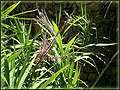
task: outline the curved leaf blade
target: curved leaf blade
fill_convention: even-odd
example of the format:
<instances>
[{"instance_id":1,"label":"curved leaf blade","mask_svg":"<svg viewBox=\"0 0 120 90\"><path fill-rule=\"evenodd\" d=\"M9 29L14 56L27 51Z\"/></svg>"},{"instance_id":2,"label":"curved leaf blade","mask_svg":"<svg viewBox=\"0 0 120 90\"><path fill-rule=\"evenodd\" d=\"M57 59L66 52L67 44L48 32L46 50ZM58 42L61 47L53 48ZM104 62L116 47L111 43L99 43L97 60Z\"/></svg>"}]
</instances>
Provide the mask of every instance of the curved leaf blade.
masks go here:
<instances>
[{"instance_id":1,"label":"curved leaf blade","mask_svg":"<svg viewBox=\"0 0 120 90\"><path fill-rule=\"evenodd\" d=\"M41 89L43 89L55 79L63 70L67 68L70 64L67 65L58 71L45 82L40 88Z\"/></svg>"}]
</instances>

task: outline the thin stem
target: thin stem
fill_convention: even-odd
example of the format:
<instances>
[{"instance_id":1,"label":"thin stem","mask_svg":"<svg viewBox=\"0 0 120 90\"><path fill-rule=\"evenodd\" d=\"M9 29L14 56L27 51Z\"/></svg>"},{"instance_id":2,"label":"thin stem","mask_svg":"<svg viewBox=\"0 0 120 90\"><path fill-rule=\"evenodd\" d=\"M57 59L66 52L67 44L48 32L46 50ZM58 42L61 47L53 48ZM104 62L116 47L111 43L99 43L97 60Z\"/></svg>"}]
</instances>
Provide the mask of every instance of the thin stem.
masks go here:
<instances>
[{"instance_id":1,"label":"thin stem","mask_svg":"<svg viewBox=\"0 0 120 90\"><path fill-rule=\"evenodd\" d=\"M106 70L113 60L117 55L119 53L119 49L113 56L109 62L99 75L97 79L91 87L90 89L93 89L94 87L101 77Z\"/></svg>"}]
</instances>

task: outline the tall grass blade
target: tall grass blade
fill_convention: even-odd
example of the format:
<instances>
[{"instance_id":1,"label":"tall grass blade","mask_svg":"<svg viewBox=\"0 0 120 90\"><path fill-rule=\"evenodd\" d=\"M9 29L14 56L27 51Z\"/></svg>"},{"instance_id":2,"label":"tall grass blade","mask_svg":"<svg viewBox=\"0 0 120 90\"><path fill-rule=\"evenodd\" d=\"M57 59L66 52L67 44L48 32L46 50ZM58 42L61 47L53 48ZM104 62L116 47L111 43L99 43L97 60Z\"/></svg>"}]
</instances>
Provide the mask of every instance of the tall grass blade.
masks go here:
<instances>
[{"instance_id":1,"label":"tall grass blade","mask_svg":"<svg viewBox=\"0 0 120 90\"><path fill-rule=\"evenodd\" d=\"M75 39L78 35L79 33L75 36L75 37L70 40L65 49L64 55L65 53L65 56L68 52L71 46Z\"/></svg>"},{"instance_id":2,"label":"tall grass blade","mask_svg":"<svg viewBox=\"0 0 120 90\"><path fill-rule=\"evenodd\" d=\"M7 0L3 6L1 4L2 8L1 6L1 12L3 8L4 8L8 1Z\"/></svg>"},{"instance_id":3,"label":"tall grass blade","mask_svg":"<svg viewBox=\"0 0 120 90\"><path fill-rule=\"evenodd\" d=\"M10 63L10 88L13 89L14 89L15 81L15 67L16 69L15 64L15 60L16 56L17 56L19 55L15 55L16 53L15 54L16 48L15 50L14 39L13 41L14 49L13 53L14 52L13 56L14 55L13 59ZM11 57L10 55L11 59L13 58Z\"/></svg>"},{"instance_id":4,"label":"tall grass blade","mask_svg":"<svg viewBox=\"0 0 120 90\"><path fill-rule=\"evenodd\" d=\"M77 62L75 72L74 77L72 83L72 85L75 85L78 79L79 74L78 71L78 60Z\"/></svg>"},{"instance_id":5,"label":"tall grass blade","mask_svg":"<svg viewBox=\"0 0 120 90\"><path fill-rule=\"evenodd\" d=\"M30 36L32 23L31 23L29 27L29 28L26 38L25 42L25 46L26 48L29 40L29 38Z\"/></svg>"},{"instance_id":6,"label":"tall grass blade","mask_svg":"<svg viewBox=\"0 0 120 90\"><path fill-rule=\"evenodd\" d=\"M59 39L57 40L58 42L61 54L62 56L63 54L63 50L62 39L60 33L59 33L57 37ZM59 32L57 25L53 22L55 21L52 21L54 27L55 33Z\"/></svg>"},{"instance_id":7,"label":"tall grass blade","mask_svg":"<svg viewBox=\"0 0 120 90\"><path fill-rule=\"evenodd\" d=\"M3 12L6 12L2 15L2 19L6 16L13 10L16 8L21 1L20 1L16 4L11 5L13 6L8 7L6 11Z\"/></svg>"},{"instance_id":8,"label":"tall grass blade","mask_svg":"<svg viewBox=\"0 0 120 90\"><path fill-rule=\"evenodd\" d=\"M23 66L23 67L18 78L16 86L17 88L19 84L19 88L21 86L22 82L22 80L20 84L19 83L24 73L26 68L26 64L29 59L29 56L32 49L32 46L35 41L39 35L41 30L41 26L40 29L36 35L33 39L30 45L30 47L25 60Z\"/></svg>"},{"instance_id":9,"label":"tall grass blade","mask_svg":"<svg viewBox=\"0 0 120 90\"><path fill-rule=\"evenodd\" d=\"M61 3L60 6L59 14L58 23L58 27L59 27L61 16Z\"/></svg>"},{"instance_id":10,"label":"tall grass blade","mask_svg":"<svg viewBox=\"0 0 120 90\"><path fill-rule=\"evenodd\" d=\"M38 83L37 83L31 87L31 89L35 89L39 87L40 85L40 84L49 79L50 78L46 78L42 80Z\"/></svg>"},{"instance_id":11,"label":"tall grass blade","mask_svg":"<svg viewBox=\"0 0 120 90\"><path fill-rule=\"evenodd\" d=\"M7 56L5 50L4 51L5 61L4 62L5 74L4 75L7 80L8 84L9 82L9 64L7 60Z\"/></svg>"},{"instance_id":12,"label":"tall grass blade","mask_svg":"<svg viewBox=\"0 0 120 90\"><path fill-rule=\"evenodd\" d=\"M36 11L37 9L33 10L27 11L24 12L13 15L12 14L13 17L23 14Z\"/></svg>"},{"instance_id":13,"label":"tall grass blade","mask_svg":"<svg viewBox=\"0 0 120 90\"><path fill-rule=\"evenodd\" d=\"M90 87L86 84L87 83L82 80L80 80L82 84L83 83L86 87Z\"/></svg>"},{"instance_id":14,"label":"tall grass blade","mask_svg":"<svg viewBox=\"0 0 120 90\"><path fill-rule=\"evenodd\" d=\"M29 65L26 69L22 76L22 77L18 85L18 89L21 89L24 82L28 74L31 69L32 66L34 62L36 57L35 56Z\"/></svg>"},{"instance_id":15,"label":"tall grass blade","mask_svg":"<svg viewBox=\"0 0 120 90\"><path fill-rule=\"evenodd\" d=\"M8 87L9 87L8 81L7 80L3 73L1 71L1 78L4 80Z\"/></svg>"},{"instance_id":16,"label":"tall grass blade","mask_svg":"<svg viewBox=\"0 0 120 90\"><path fill-rule=\"evenodd\" d=\"M101 43L97 44L90 44L85 46L85 47L92 46L106 46L117 45L117 43L109 43L107 44Z\"/></svg>"},{"instance_id":17,"label":"tall grass blade","mask_svg":"<svg viewBox=\"0 0 120 90\"><path fill-rule=\"evenodd\" d=\"M94 67L96 68L95 65L88 61L84 59L80 59L82 60Z\"/></svg>"},{"instance_id":18,"label":"tall grass blade","mask_svg":"<svg viewBox=\"0 0 120 90\"><path fill-rule=\"evenodd\" d=\"M58 71L45 82L40 88L41 89L43 89L55 79L63 70L67 68L70 64L67 65L63 67L63 68Z\"/></svg>"},{"instance_id":19,"label":"tall grass blade","mask_svg":"<svg viewBox=\"0 0 120 90\"><path fill-rule=\"evenodd\" d=\"M12 55L6 60L9 62L10 62L16 58L18 57L21 52L21 50L18 51Z\"/></svg>"},{"instance_id":20,"label":"tall grass blade","mask_svg":"<svg viewBox=\"0 0 120 90\"><path fill-rule=\"evenodd\" d=\"M70 69L68 81L68 87L71 87L72 82L72 78L74 67L75 62L72 62Z\"/></svg>"},{"instance_id":21,"label":"tall grass blade","mask_svg":"<svg viewBox=\"0 0 120 90\"><path fill-rule=\"evenodd\" d=\"M83 12L84 10L83 9L82 0L81 3L81 14L83 17Z\"/></svg>"},{"instance_id":22,"label":"tall grass blade","mask_svg":"<svg viewBox=\"0 0 120 90\"><path fill-rule=\"evenodd\" d=\"M111 1L108 7L107 8L107 9L104 16L104 20L105 20L107 13L112 3L112 1Z\"/></svg>"},{"instance_id":23,"label":"tall grass blade","mask_svg":"<svg viewBox=\"0 0 120 90\"><path fill-rule=\"evenodd\" d=\"M62 35L63 38L64 35L72 25L81 19L83 19L84 16L81 17L77 19L71 24L67 27L67 30L66 28Z\"/></svg>"}]
</instances>

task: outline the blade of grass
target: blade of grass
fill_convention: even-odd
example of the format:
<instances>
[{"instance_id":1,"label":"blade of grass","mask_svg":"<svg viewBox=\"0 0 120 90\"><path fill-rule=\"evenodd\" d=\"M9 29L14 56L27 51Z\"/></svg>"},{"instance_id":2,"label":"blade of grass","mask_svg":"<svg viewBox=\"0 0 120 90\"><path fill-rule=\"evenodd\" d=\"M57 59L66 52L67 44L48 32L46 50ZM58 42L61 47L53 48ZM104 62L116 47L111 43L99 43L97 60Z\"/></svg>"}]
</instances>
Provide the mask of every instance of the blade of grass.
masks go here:
<instances>
[{"instance_id":1,"label":"blade of grass","mask_svg":"<svg viewBox=\"0 0 120 90\"><path fill-rule=\"evenodd\" d=\"M50 78L46 78L42 80L38 83L37 83L31 87L31 89L35 89L39 87L40 85L40 84L49 79Z\"/></svg>"},{"instance_id":2,"label":"blade of grass","mask_svg":"<svg viewBox=\"0 0 120 90\"><path fill-rule=\"evenodd\" d=\"M61 3L60 5L59 16L58 23L58 27L59 27L61 16Z\"/></svg>"},{"instance_id":3,"label":"blade of grass","mask_svg":"<svg viewBox=\"0 0 120 90\"><path fill-rule=\"evenodd\" d=\"M21 18L17 17L9 16L9 18L18 19L29 20L34 20L36 18Z\"/></svg>"},{"instance_id":4,"label":"blade of grass","mask_svg":"<svg viewBox=\"0 0 120 90\"><path fill-rule=\"evenodd\" d=\"M10 64L11 65L10 68L10 88L13 89L14 89L14 84L15 86L14 82L15 84L15 59L19 54L18 55L15 53L16 49L14 44L14 40L13 39L14 51L13 50L14 54L11 56L10 56L12 60ZM15 56L15 54L16 54L16 55ZM15 57L12 57L13 56ZM9 59L9 58L8 57L8 59Z\"/></svg>"},{"instance_id":5,"label":"blade of grass","mask_svg":"<svg viewBox=\"0 0 120 90\"><path fill-rule=\"evenodd\" d=\"M82 56L82 57L81 56L77 56L77 58L75 59L75 62L79 60L85 61L87 63L96 68L95 65L88 61L87 60L84 60L88 58L91 58L89 56ZM84 59L84 58L86 58Z\"/></svg>"},{"instance_id":6,"label":"blade of grass","mask_svg":"<svg viewBox=\"0 0 120 90\"><path fill-rule=\"evenodd\" d=\"M75 72L74 77L72 83L73 87L75 85L78 79L79 74L78 76L79 72L78 74L78 60L77 62Z\"/></svg>"},{"instance_id":7,"label":"blade of grass","mask_svg":"<svg viewBox=\"0 0 120 90\"><path fill-rule=\"evenodd\" d=\"M96 68L95 65L88 61L84 59L80 59L82 60L89 64L95 68Z\"/></svg>"},{"instance_id":8,"label":"blade of grass","mask_svg":"<svg viewBox=\"0 0 120 90\"><path fill-rule=\"evenodd\" d=\"M8 2L7 0L3 6L1 5L2 6L1 9L2 10Z\"/></svg>"},{"instance_id":9,"label":"blade of grass","mask_svg":"<svg viewBox=\"0 0 120 90\"><path fill-rule=\"evenodd\" d=\"M81 14L83 17L83 9L82 0L81 3Z\"/></svg>"},{"instance_id":10,"label":"blade of grass","mask_svg":"<svg viewBox=\"0 0 120 90\"><path fill-rule=\"evenodd\" d=\"M1 71L1 77L4 81L4 83L5 81L8 87L9 87L8 81L7 80L3 73Z\"/></svg>"},{"instance_id":11,"label":"blade of grass","mask_svg":"<svg viewBox=\"0 0 120 90\"><path fill-rule=\"evenodd\" d=\"M16 28L19 39L20 43L21 43L25 42L23 40L22 28L21 30L20 22L15 19L13 20L15 20Z\"/></svg>"},{"instance_id":12,"label":"blade of grass","mask_svg":"<svg viewBox=\"0 0 120 90\"><path fill-rule=\"evenodd\" d=\"M41 30L41 26L40 29L36 35L33 39L30 45L30 47L25 60L23 66L23 67L18 78L16 86L17 87L19 86L17 85L21 86L21 84L19 84L21 79L23 75L26 68L26 64L29 58L30 53L32 49L32 46L35 41L39 35Z\"/></svg>"},{"instance_id":13,"label":"blade of grass","mask_svg":"<svg viewBox=\"0 0 120 90\"><path fill-rule=\"evenodd\" d=\"M31 31L32 21L29 27L29 28L25 41L25 47L27 48L29 46L27 46L29 39Z\"/></svg>"},{"instance_id":14,"label":"blade of grass","mask_svg":"<svg viewBox=\"0 0 120 90\"><path fill-rule=\"evenodd\" d=\"M10 61L14 60L14 58L17 58L21 52L21 50L18 50L17 52L10 56L7 60L8 62L12 62Z\"/></svg>"},{"instance_id":15,"label":"blade of grass","mask_svg":"<svg viewBox=\"0 0 120 90\"><path fill-rule=\"evenodd\" d=\"M58 71L45 82L39 89L43 89L55 79L63 70L67 68L70 64L67 65Z\"/></svg>"},{"instance_id":16,"label":"blade of grass","mask_svg":"<svg viewBox=\"0 0 120 90\"><path fill-rule=\"evenodd\" d=\"M36 11L37 9L33 10L32 10L19 13L11 16L13 16L13 17L23 14Z\"/></svg>"},{"instance_id":17,"label":"blade of grass","mask_svg":"<svg viewBox=\"0 0 120 90\"><path fill-rule=\"evenodd\" d=\"M89 87L84 81L80 80L82 84L83 83L86 87Z\"/></svg>"},{"instance_id":18,"label":"blade of grass","mask_svg":"<svg viewBox=\"0 0 120 90\"><path fill-rule=\"evenodd\" d=\"M59 39L57 39L59 46L61 54L62 56L63 54L63 50L62 39L60 33L59 33L57 37ZM59 31L57 25L53 22L55 21L52 21L54 28L56 34L58 31Z\"/></svg>"},{"instance_id":19,"label":"blade of grass","mask_svg":"<svg viewBox=\"0 0 120 90\"><path fill-rule=\"evenodd\" d=\"M72 62L70 69L68 82L68 87L71 87L72 82L72 78L74 67L75 62Z\"/></svg>"},{"instance_id":20,"label":"blade of grass","mask_svg":"<svg viewBox=\"0 0 120 90\"><path fill-rule=\"evenodd\" d=\"M7 56L5 50L4 51L5 61L4 62L5 74L6 75L4 75L7 80L8 84L9 82L9 65L7 60Z\"/></svg>"},{"instance_id":21,"label":"blade of grass","mask_svg":"<svg viewBox=\"0 0 120 90\"><path fill-rule=\"evenodd\" d=\"M15 6L15 4L12 5L8 7L8 8L1 12L2 16L4 15L5 17L7 14L5 16L5 12L9 11L11 8Z\"/></svg>"},{"instance_id":22,"label":"blade of grass","mask_svg":"<svg viewBox=\"0 0 120 90\"><path fill-rule=\"evenodd\" d=\"M35 56L29 65L26 69L21 78L21 80L20 80L18 85L18 89L21 89L24 82L28 74L31 69L32 66L34 62L36 57Z\"/></svg>"},{"instance_id":23,"label":"blade of grass","mask_svg":"<svg viewBox=\"0 0 120 90\"><path fill-rule=\"evenodd\" d=\"M12 11L16 8L21 1L20 1L16 4L11 5L13 6L8 7L8 8L2 16L1 19L2 19Z\"/></svg>"},{"instance_id":24,"label":"blade of grass","mask_svg":"<svg viewBox=\"0 0 120 90\"><path fill-rule=\"evenodd\" d=\"M67 30L66 28L62 35L63 38L63 36L68 30L72 25L81 19L83 19L84 16L81 17L77 19L71 24L67 27Z\"/></svg>"},{"instance_id":25,"label":"blade of grass","mask_svg":"<svg viewBox=\"0 0 120 90\"><path fill-rule=\"evenodd\" d=\"M112 3L112 1L111 1L108 7L107 8L107 9L104 16L104 20L105 20L107 13Z\"/></svg>"},{"instance_id":26,"label":"blade of grass","mask_svg":"<svg viewBox=\"0 0 120 90\"><path fill-rule=\"evenodd\" d=\"M71 46L75 39L79 34L79 32L75 37L70 40L65 49L64 55L65 53L65 56L68 52Z\"/></svg>"},{"instance_id":27,"label":"blade of grass","mask_svg":"<svg viewBox=\"0 0 120 90\"><path fill-rule=\"evenodd\" d=\"M117 45L117 43L110 43L106 44L102 43L103 44L100 43L98 44L90 44L85 46L85 47L92 46L106 46Z\"/></svg>"}]
</instances>

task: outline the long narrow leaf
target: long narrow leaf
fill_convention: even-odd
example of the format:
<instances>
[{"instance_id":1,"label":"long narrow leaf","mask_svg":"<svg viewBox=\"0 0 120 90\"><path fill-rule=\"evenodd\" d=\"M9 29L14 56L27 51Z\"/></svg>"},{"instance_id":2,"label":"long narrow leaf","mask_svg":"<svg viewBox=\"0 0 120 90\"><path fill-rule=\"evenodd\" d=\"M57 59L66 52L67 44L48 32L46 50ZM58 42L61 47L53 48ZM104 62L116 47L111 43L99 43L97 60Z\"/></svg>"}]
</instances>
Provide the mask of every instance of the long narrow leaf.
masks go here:
<instances>
[{"instance_id":1,"label":"long narrow leaf","mask_svg":"<svg viewBox=\"0 0 120 90\"><path fill-rule=\"evenodd\" d=\"M29 65L26 69L23 75L22 76L22 77L18 85L18 89L21 89L24 82L29 72L30 71L33 64L33 62L34 62L36 57L35 56Z\"/></svg>"},{"instance_id":2,"label":"long narrow leaf","mask_svg":"<svg viewBox=\"0 0 120 90\"><path fill-rule=\"evenodd\" d=\"M16 4L11 5L13 6L8 7L8 8L4 14L3 13L2 18L3 18L7 15L13 10L14 10L21 1L20 1Z\"/></svg>"},{"instance_id":3,"label":"long narrow leaf","mask_svg":"<svg viewBox=\"0 0 120 90\"><path fill-rule=\"evenodd\" d=\"M18 57L21 52L21 50L19 50L19 51L10 56L7 60L9 61L7 62L12 62L10 61L14 60L14 58Z\"/></svg>"},{"instance_id":4,"label":"long narrow leaf","mask_svg":"<svg viewBox=\"0 0 120 90\"><path fill-rule=\"evenodd\" d=\"M8 84L9 82L9 65L7 60L7 56L5 50L4 51L5 61L4 62L5 74L6 75L4 75L7 80Z\"/></svg>"},{"instance_id":5,"label":"long narrow leaf","mask_svg":"<svg viewBox=\"0 0 120 90\"><path fill-rule=\"evenodd\" d=\"M29 58L30 53L32 49L32 46L35 41L39 35L41 30L41 27L40 29L36 35L33 39L30 45L30 47L25 60L23 66L23 67L18 78L17 82L16 87L18 87L18 84L20 88L20 85L21 87L22 81L20 82L21 79L24 73L26 68L26 64ZM19 84L19 83L20 83L21 84Z\"/></svg>"},{"instance_id":6,"label":"long narrow leaf","mask_svg":"<svg viewBox=\"0 0 120 90\"><path fill-rule=\"evenodd\" d=\"M57 37L58 38L57 42L58 41L59 46L62 56L63 54L63 50L62 39L60 33L59 33ZM52 22L55 30L55 34L56 33L59 31L57 26L54 22L53 20Z\"/></svg>"},{"instance_id":7,"label":"long narrow leaf","mask_svg":"<svg viewBox=\"0 0 120 90\"><path fill-rule=\"evenodd\" d=\"M75 85L78 79L78 60L77 62L75 72L74 77L72 83L72 85Z\"/></svg>"},{"instance_id":8,"label":"long narrow leaf","mask_svg":"<svg viewBox=\"0 0 120 90\"><path fill-rule=\"evenodd\" d=\"M45 82L40 88L41 89L43 89L55 79L63 70L67 68L70 64L67 65L58 71Z\"/></svg>"},{"instance_id":9,"label":"long narrow leaf","mask_svg":"<svg viewBox=\"0 0 120 90\"><path fill-rule=\"evenodd\" d=\"M64 55L65 53L65 56L68 52L71 46L75 39L78 35L79 33L75 36L75 37L70 40L65 49Z\"/></svg>"},{"instance_id":10,"label":"long narrow leaf","mask_svg":"<svg viewBox=\"0 0 120 90\"><path fill-rule=\"evenodd\" d=\"M32 23L31 23L29 27L28 33L25 41L25 45L27 48L28 41L30 36Z\"/></svg>"},{"instance_id":11,"label":"long narrow leaf","mask_svg":"<svg viewBox=\"0 0 120 90\"><path fill-rule=\"evenodd\" d=\"M72 78L74 67L75 62L72 62L70 69L68 82L68 87L71 87L72 82Z\"/></svg>"},{"instance_id":12,"label":"long narrow leaf","mask_svg":"<svg viewBox=\"0 0 120 90\"><path fill-rule=\"evenodd\" d=\"M85 47L92 46L106 46L117 45L117 43L110 43L106 44L104 43L100 43L98 44L90 44L85 46Z\"/></svg>"},{"instance_id":13,"label":"long narrow leaf","mask_svg":"<svg viewBox=\"0 0 120 90\"><path fill-rule=\"evenodd\" d=\"M2 72L1 74L1 78L5 81L8 86L9 86L8 82L6 78L3 74Z\"/></svg>"},{"instance_id":14,"label":"long narrow leaf","mask_svg":"<svg viewBox=\"0 0 120 90\"><path fill-rule=\"evenodd\" d=\"M65 34L72 25L81 19L83 19L84 16L81 17L77 19L71 24L67 27L67 29L63 32L62 36Z\"/></svg>"},{"instance_id":15,"label":"long narrow leaf","mask_svg":"<svg viewBox=\"0 0 120 90\"><path fill-rule=\"evenodd\" d=\"M14 17L19 15L27 13L36 11L37 9L33 10L22 12L11 16L15 16Z\"/></svg>"}]
</instances>

